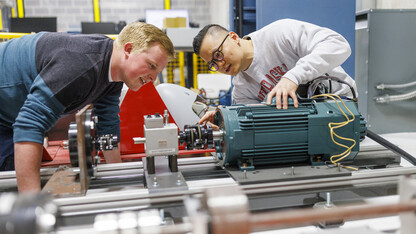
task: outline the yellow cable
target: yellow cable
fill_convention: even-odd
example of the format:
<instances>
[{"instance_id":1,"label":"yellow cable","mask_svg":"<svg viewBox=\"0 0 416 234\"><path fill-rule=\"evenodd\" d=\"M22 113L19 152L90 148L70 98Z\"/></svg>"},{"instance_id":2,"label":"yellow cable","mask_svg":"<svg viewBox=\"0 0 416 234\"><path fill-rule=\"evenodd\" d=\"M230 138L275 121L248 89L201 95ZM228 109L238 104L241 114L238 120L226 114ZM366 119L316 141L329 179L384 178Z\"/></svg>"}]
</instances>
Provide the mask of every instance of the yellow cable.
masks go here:
<instances>
[{"instance_id":1,"label":"yellow cable","mask_svg":"<svg viewBox=\"0 0 416 234\"><path fill-rule=\"evenodd\" d=\"M356 141L353 139L340 136L334 132L334 129L337 129L343 127L347 125L355 120L355 116L354 115L347 107L343 101L338 95L332 94L319 94L321 95L316 95L310 98L325 97L330 98L335 101L339 109L346 119L346 121L341 122L337 123L331 122L328 125L328 126L330 130L330 135L333 142L337 145L341 147L346 148L346 150L340 154L330 156L330 161L335 165L342 160L350 155L352 148L356 145ZM334 138L334 136L342 140L353 142L353 144L349 147L336 141ZM349 117L340 106L338 103L337 99L339 99L343 105L346 110L351 114L352 118L350 119ZM357 168L346 166L339 165L345 168L353 170L358 170ZM334 161L334 158L338 158L336 159Z\"/></svg>"}]
</instances>

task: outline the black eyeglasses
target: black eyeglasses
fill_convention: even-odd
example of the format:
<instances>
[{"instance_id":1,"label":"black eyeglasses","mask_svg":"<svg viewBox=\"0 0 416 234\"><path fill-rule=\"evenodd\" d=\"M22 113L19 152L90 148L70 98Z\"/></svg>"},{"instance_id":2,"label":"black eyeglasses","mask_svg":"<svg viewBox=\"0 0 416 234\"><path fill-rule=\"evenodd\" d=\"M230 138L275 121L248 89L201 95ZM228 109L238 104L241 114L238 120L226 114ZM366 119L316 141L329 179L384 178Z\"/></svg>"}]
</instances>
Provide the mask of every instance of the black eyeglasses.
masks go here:
<instances>
[{"instance_id":1,"label":"black eyeglasses","mask_svg":"<svg viewBox=\"0 0 416 234\"><path fill-rule=\"evenodd\" d=\"M221 50L220 52L220 49L223 44L229 35L227 33L227 35L224 39L220 45L217 50L212 53L212 59L209 63L208 61L208 69L212 71L217 71L219 70L219 66L218 65L215 61L219 62L223 60L224 59L224 55L223 54Z\"/></svg>"}]
</instances>

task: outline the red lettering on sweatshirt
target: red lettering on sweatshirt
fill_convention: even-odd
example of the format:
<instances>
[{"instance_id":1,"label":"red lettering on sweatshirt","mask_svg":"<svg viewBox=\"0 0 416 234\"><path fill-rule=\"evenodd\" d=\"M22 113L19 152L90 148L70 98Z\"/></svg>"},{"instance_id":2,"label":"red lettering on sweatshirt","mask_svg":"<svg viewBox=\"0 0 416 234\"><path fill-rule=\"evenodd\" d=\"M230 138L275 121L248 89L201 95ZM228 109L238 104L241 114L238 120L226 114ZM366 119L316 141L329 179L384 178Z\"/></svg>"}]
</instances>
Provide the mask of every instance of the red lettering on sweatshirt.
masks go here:
<instances>
[{"instance_id":1,"label":"red lettering on sweatshirt","mask_svg":"<svg viewBox=\"0 0 416 234\"><path fill-rule=\"evenodd\" d=\"M271 69L265 76L272 84L271 84L267 81L264 78L260 83L260 90L258 94L258 98L262 100L264 99L267 93L269 93L280 80L283 76L288 70L287 66L284 64L280 65L282 66L277 66Z\"/></svg>"},{"instance_id":2,"label":"red lettering on sweatshirt","mask_svg":"<svg viewBox=\"0 0 416 234\"><path fill-rule=\"evenodd\" d=\"M265 95L271 91L275 85L270 84L270 83L265 80L262 80L260 84L261 86L260 85L260 90L258 95L258 99L259 97L262 101L265 97Z\"/></svg>"},{"instance_id":3,"label":"red lettering on sweatshirt","mask_svg":"<svg viewBox=\"0 0 416 234\"><path fill-rule=\"evenodd\" d=\"M277 79L276 79L268 74L266 74L266 76L275 86L277 84L280 78L280 77Z\"/></svg>"},{"instance_id":4,"label":"red lettering on sweatshirt","mask_svg":"<svg viewBox=\"0 0 416 234\"><path fill-rule=\"evenodd\" d=\"M286 72L287 71L283 71L282 67L278 66L273 69L281 76L283 76ZM285 64L281 65L286 67L287 70L287 68Z\"/></svg>"}]
</instances>

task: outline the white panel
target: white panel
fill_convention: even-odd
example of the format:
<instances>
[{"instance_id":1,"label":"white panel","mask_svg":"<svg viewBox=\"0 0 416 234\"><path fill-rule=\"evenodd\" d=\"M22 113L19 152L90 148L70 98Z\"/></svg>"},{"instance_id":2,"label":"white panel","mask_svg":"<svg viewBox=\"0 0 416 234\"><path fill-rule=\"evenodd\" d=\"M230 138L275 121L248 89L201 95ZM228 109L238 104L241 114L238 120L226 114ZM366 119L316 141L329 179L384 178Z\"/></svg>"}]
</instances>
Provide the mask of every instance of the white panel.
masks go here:
<instances>
[{"instance_id":1,"label":"white panel","mask_svg":"<svg viewBox=\"0 0 416 234\"><path fill-rule=\"evenodd\" d=\"M206 96L210 98L214 98L218 97L220 91L223 90L228 90L231 86L231 77L230 75L220 74L198 74L197 77L198 87L199 89L204 88L206 92Z\"/></svg>"}]
</instances>

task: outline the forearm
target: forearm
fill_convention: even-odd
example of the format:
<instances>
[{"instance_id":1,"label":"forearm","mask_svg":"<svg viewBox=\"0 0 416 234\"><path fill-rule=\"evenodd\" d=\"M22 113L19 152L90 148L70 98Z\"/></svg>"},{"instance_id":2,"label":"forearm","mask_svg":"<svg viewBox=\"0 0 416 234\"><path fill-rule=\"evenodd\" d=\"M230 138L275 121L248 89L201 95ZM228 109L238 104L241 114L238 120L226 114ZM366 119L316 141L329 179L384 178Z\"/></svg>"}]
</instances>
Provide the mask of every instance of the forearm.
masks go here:
<instances>
[{"instance_id":1,"label":"forearm","mask_svg":"<svg viewBox=\"0 0 416 234\"><path fill-rule=\"evenodd\" d=\"M295 40L299 42L299 47L293 48L299 56L299 60L296 62L296 66L290 69L284 76L288 78L297 84L305 83L315 78L333 70L334 68L343 64L351 54L351 49L346 39L341 35L329 29L325 28L310 26L312 27L303 27L304 30L297 32L292 40Z\"/></svg>"},{"instance_id":2,"label":"forearm","mask_svg":"<svg viewBox=\"0 0 416 234\"><path fill-rule=\"evenodd\" d=\"M30 142L20 142L15 144L15 167L18 189L20 193L35 192L39 192L41 188L40 183L40 170L42 155L42 145L38 143Z\"/></svg>"},{"instance_id":3,"label":"forearm","mask_svg":"<svg viewBox=\"0 0 416 234\"><path fill-rule=\"evenodd\" d=\"M103 154L106 161L106 163L121 163L120 147L120 143L118 143L118 148L113 150L103 151Z\"/></svg>"}]
</instances>

